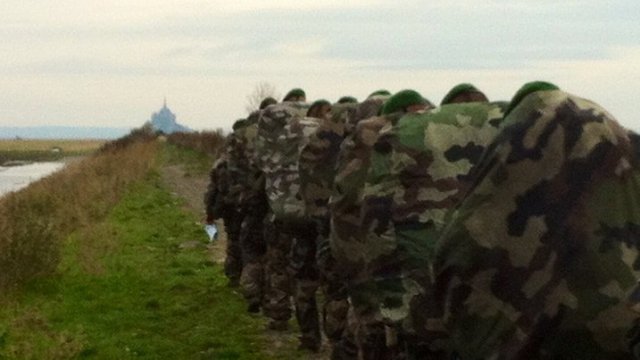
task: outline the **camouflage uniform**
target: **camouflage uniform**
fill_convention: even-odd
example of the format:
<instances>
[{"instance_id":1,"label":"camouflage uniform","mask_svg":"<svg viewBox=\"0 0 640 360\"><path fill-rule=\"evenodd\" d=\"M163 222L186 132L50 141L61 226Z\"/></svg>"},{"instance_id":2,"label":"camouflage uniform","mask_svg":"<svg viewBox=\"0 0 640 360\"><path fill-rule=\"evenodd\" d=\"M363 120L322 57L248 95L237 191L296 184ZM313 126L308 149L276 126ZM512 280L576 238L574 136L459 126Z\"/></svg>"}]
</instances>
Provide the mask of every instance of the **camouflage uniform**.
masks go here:
<instances>
[{"instance_id":1,"label":"camouflage uniform","mask_svg":"<svg viewBox=\"0 0 640 360\"><path fill-rule=\"evenodd\" d=\"M638 294L640 223L640 138L617 124L610 114L594 103L557 90L533 92L525 96L505 118L503 128L480 162L474 185L462 202L437 245L434 264L434 283L428 292L434 306L422 310L422 326L434 332L428 337L432 345L464 359L638 359L640 340Z\"/></svg>"},{"instance_id":2,"label":"camouflage uniform","mask_svg":"<svg viewBox=\"0 0 640 360\"><path fill-rule=\"evenodd\" d=\"M361 358L367 359L377 359L392 358L392 353L386 345L385 329L380 312L375 300L367 290L357 286L358 278L365 266L364 257L368 250L363 244L363 232L361 227L360 212L362 201L362 190L370 164L372 146L377 139L379 130L393 120L388 117L377 117L361 120L356 117L355 121L347 125L355 125L355 130L342 143L337 163L334 189L329 202L331 220L330 237L331 252L335 259L335 271L343 277L343 281L347 282L349 296L353 307L356 327L355 331ZM361 106L359 110L375 108L374 103L378 105L376 110L367 113L377 113L383 101L370 101L367 105Z\"/></svg>"},{"instance_id":3,"label":"camouflage uniform","mask_svg":"<svg viewBox=\"0 0 640 360\"><path fill-rule=\"evenodd\" d=\"M330 251L329 242L329 216L328 203L332 188L335 175L335 169L338 153L345 134L345 124L348 117L352 116L357 104L341 104L333 106L331 119L321 119L319 128L311 136L307 145L302 149L299 160L299 167L301 194L305 204L306 215L315 222L318 234L316 256L319 269L322 275L323 289L325 295L322 314L323 318L324 331L332 346L332 359L355 359L357 355L357 348L352 334L347 331L347 314L349 307L348 296L345 281L335 272L333 258Z\"/></svg>"},{"instance_id":4,"label":"camouflage uniform","mask_svg":"<svg viewBox=\"0 0 640 360\"><path fill-rule=\"evenodd\" d=\"M443 106L425 113L407 114L394 123L390 123L381 130L379 138L373 147L371 163L363 189L361 216L364 231L363 244L368 251L364 260L366 272L358 276L359 280L358 287L366 288L378 302L383 320L398 332L398 339L403 352L410 354L420 350L414 327L409 316L409 310L424 292L421 285L429 282L429 265L432 259L437 235L444 225L447 212L457 203L469 185L469 178L485 147L494 139L503 116L504 104L469 103Z\"/></svg>"},{"instance_id":5,"label":"camouflage uniform","mask_svg":"<svg viewBox=\"0 0 640 360\"><path fill-rule=\"evenodd\" d=\"M264 187L264 176L252 161L254 155L257 132L257 122L260 112L256 111L248 117L244 127L238 131L238 140L236 151L237 164L234 180L239 188L240 208L244 216L240 232L240 243L244 265L242 271L240 282L242 292L248 304L250 312L256 312L262 304L265 290L264 267L264 258L266 251L263 226L268 208Z\"/></svg>"},{"instance_id":6,"label":"camouflage uniform","mask_svg":"<svg viewBox=\"0 0 640 360\"><path fill-rule=\"evenodd\" d=\"M316 300L319 278L315 261L316 243L316 234L314 224L305 216L304 207L300 193L298 166L299 153L311 134L318 125L317 119L305 118L307 105L300 103L284 103L270 106L263 113L259 122L260 156L260 165L265 174L265 188L272 214L273 232L267 243L268 249L268 269L270 285L269 304L270 317L277 321L285 321L290 313L288 299L291 283L288 275L293 275L294 290L293 292L297 319L302 333L301 346L314 350L318 349L321 341Z\"/></svg>"},{"instance_id":7,"label":"camouflage uniform","mask_svg":"<svg viewBox=\"0 0 640 360\"><path fill-rule=\"evenodd\" d=\"M232 287L238 285L242 269L242 254L239 242L239 237L240 227L242 220L242 215L237 209L237 201L231 180L229 155L226 154L218 160L210 172L210 182L204 200L207 214L207 218L222 218L224 222L224 228L227 234L227 241L226 256L224 266L225 275L229 278L229 283ZM232 133L228 140L226 149L232 148L235 139Z\"/></svg>"}]
</instances>

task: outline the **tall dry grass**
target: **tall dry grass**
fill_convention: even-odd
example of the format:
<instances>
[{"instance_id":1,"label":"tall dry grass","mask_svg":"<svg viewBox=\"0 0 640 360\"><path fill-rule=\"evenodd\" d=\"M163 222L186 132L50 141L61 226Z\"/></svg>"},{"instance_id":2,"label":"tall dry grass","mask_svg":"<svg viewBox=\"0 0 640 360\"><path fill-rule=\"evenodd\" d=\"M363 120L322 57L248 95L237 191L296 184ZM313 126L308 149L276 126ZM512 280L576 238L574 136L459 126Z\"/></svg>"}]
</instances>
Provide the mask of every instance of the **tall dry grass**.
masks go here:
<instances>
[{"instance_id":1,"label":"tall dry grass","mask_svg":"<svg viewBox=\"0 0 640 360\"><path fill-rule=\"evenodd\" d=\"M222 131L219 129L216 131L206 131L187 133L174 133L167 136L168 142L180 146L198 151L206 154L214 158L216 158L224 145L226 137Z\"/></svg>"},{"instance_id":2,"label":"tall dry grass","mask_svg":"<svg viewBox=\"0 0 640 360\"><path fill-rule=\"evenodd\" d=\"M9 289L14 288L34 277L53 273L59 261L62 241L73 231L89 225L104 216L117 203L129 184L144 177L153 168L158 148L154 135L143 129L133 131L130 135L104 145L99 151L81 161L69 164L63 170L38 181L21 191L9 194L0 200L0 294Z\"/></svg>"}]
</instances>

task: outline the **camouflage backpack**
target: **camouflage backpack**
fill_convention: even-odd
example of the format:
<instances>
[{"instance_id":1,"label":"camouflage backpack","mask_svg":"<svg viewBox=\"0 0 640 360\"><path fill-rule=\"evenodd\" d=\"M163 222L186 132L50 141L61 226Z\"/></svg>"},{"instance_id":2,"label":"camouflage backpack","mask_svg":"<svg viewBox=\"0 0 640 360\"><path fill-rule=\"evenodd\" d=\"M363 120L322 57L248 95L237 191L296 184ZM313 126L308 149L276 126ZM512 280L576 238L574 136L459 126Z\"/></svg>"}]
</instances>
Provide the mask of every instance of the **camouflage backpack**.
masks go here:
<instances>
[{"instance_id":1,"label":"camouflage backpack","mask_svg":"<svg viewBox=\"0 0 640 360\"><path fill-rule=\"evenodd\" d=\"M640 338L638 277L640 272L640 137L622 128L606 111L596 104L558 90L530 92L505 118L504 127L481 160L475 183L448 224L436 248L434 267L435 282L424 299L434 305L414 309L416 322L432 333L426 339L463 359L638 359Z\"/></svg>"},{"instance_id":2,"label":"camouflage backpack","mask_svg":"<svg viewBox=\"0 0 640 360\"><path fill-rule=\"evenodd\" d=\"M370 166L363 189L363 201L360 215L364 234L362 244L366 248L362 278L368 288L377 292L376 296L382 304L381 312L384 318L391 322L404 322L408 319L411 297L421 292L419 283L428 282L429 271L425 265L430 262L438 233L444 225L447 212L456 205L469 185L470 175L487 145L494 139L503 116L505 104L467 103L446 105L423 113L405 115L395 123L390 123L381 130L379 138L373 147ZM412 331L410 323L403 323L407 330Z\"/></svg>"},{"instance_id":3,"label":"camouflage backpack","mask_svg":"<svg viewBox=\"0 0 640 360\"><path fill-rule=\"evenodd\" d=\"M307 216L322 219L328 218L328 201L332 190L335 174L336 163L341 144L345 136L345 124L357 106L354 102L343 104L333 104L332 109L332 115L330 119L323 119L319 121L319 125L310 137L300 153L299 164L299 170L301 189L301 194L305 202L305 209Z\"/></svg>"},{"instance_id":4,"label":"camouflage backpack","mask_svg":"<svg viewBox=\"0 0 640 360\"><path fill-rule=\"evenodd\" d=\"M298 169L298 161L301 150L307 143L309 138L318 126L318 119L305 117L308 105L300 103L283 103L267 107L259 119L258 130L258 146L257 150L260 167L265 175L265 189L271 210L277 219L284 221L296 221L305 218L305 211L304 202L300 194L300 181Z\"/></svg>"}]
</instances>

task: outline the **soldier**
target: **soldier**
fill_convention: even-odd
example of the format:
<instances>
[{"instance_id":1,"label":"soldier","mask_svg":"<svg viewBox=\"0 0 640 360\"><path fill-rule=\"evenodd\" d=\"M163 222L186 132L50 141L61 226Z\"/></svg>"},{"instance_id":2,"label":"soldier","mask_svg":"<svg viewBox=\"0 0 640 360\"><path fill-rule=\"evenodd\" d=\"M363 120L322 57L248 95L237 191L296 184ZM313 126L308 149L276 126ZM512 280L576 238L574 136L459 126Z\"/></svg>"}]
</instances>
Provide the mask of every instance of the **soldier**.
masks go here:
<instances>
[{"instance_id":1,"label":"soldier","mask_svg":"<svg viewBox=\"0 0 640 360\"><path fill-rule=\"evenodd\" d=\"M408 355L422 357L415 329L409 311L422 293L422 284L428 283L429 275L427 264L431 262L437 237L442 228L449 210L455 206L470 185L470 175L486 147L494 138L503 117L504 107L499 104L474 102L444 105L429 112L407 114L391 125L382 129L373 148L371 163L363 189L363 201L361 211L362 226L365 232L361 244L369 250L363 264L367 272L361 275L360 286L371 289L377 298L382 318L399 332L397 336L399 344Z\"/></svg>"},{"instance_id":2,"label":"soldier","mask_svg":"<svg viewBox=\"0 0 640 360\"><path fill-rule=\"evenodd\" d=\"M234 287L238 286L243 266L242 253L239 236L243 215L238 209L240 201L237 183L231 180L235 177L235 162L237 158L235 151L239 141L237 132L244 127L246 122L243 118L234 122L233 131L229 136L225 148L225 155L216 164L210 174L210 182L208 190L205 196L205 203L207 215L207 223L211 223L216 216L222 217L227 235L227 244L224 268L225 274L229 279L229 286Z\"/></svg>"},{"instance_id":3,"label":"soldier","mask_svg":"<svg viewBox=\"0 0 640 360\"><path fill-rule=\"evenodd\" d=\"M525 85L513 98L501 131L481 160L473 187L463 200L438 242L435 255L434 271L435 281L430 291L434 306L423 310L425 322L433 332L429 337L431 344L460 359L638 359L640 337L638 297L638 252L640 244L640 176L640 137L620 126L607 111L592 102L567 93L548 83L536 82Z\"/></svg>"},{"instance_id":4,"label":"soldier","mask_svg":"<svg viewBox=\"0 0 640 360\"><path fill-rule=\"evenodd\" d=\"M312 109L308 109L308 105L298 102L286 102L268 107L262 115L259 122L260 154L260 164L265 174L265 188L271 211L273 235L268 242L268 257L270 285L269 304L270 316L274 325L286 324L290 313L289 300L292 284L294 289L295 314L301 331L300 348L318 352L321 342L317 307L315 295L319 279L315 259L315 240L316 234L313 224L304 214L304 204L299 194L300 186L298 171L298 154L318 124L318 119L306 117L308 110L319 112L326 111L325 103L316 103Z\"/></svg>"},{"instance_id":5,"label":"soldier","mask_svg":"<svg viewBox=\"0 0 640 360\"><path fill-rule=\"evenodd\" d=\"M300 193L305 202L305 214L315 223L318 235L317 242L318 250L316 254L318 266L322 277L324 295L324 302L322 311L324 331L331 344L332 350L331 359L357 359L357 349L353 334L347 333L347 314L349 307L345 282L340 280L333 268L333 262L328 244L329 228L329 218L328 203L335 175L335 167L340 146L345 134L344 129L347 117L353 114L357 104L348 102L332 106L326 101L317 101L310 109L307 116L314 116L320 120L319 127L311 136L307 145L303 147L299 159ZM315 104L322 105L325 111L317 112L312 112ZM331 115L327 112L331 108Z\"/></svg>"},{"instance_id":6,"label":"soldier","mask_svg":"<svg viewBox=\"0 0 640 360\"><path fill-rule=\"evenodd\" d=\"M363 245L363 231L360 212L363 198L363 188L371 163L372 148L378 138L380 130L392 124L408 112L419 112L428 108L430 103L414 90L403 90L388 99L382 108L382 116L377 116L358 122L352 135L343 142L339 157L334 189L330 202L331 223L330 243L337 273L341 274L348 285L348 290L358 324L357 335L361 356L365 359L380 359L396 357L394 345L386 342L388 329L385 329L376 292L367 286L368 280L366 264L367 254L372 250Z\"/></svg>"},{"instance_id":7,"label":"soldier","mask_svg":"<svg viewBox=\"0 0 640 360\"><path fill-rule=\"evenodd\" d=\"M241 226L240 237L240 242L244 264L240 280L242 292L248 304L248 312L253 313L258 313L264 300L265 285L264 264L264 258L266 251L266 246L264 236L264 223L268 210L268 205L264 188L264 174L252 164L257 133L257 124L261 111L270 105L277 103L275 99L268 97L261 102L258 110L250 114L243 129L238 133L240 141L237 151L238 157L238 170L234 179L240 187L240 209L245 215Z\"/></svg>"},{"instance_id":8,"label":"soldier","mask_svg":"<svg viewBox=\"0 0 640 360\"><path fill-rule=\"evenodd\" d=\"M441 105L451 104L458 103L481 102L488 102L488 99L484 93L477 89L474 85L467 83L461 83L452 88L445 96L441 101Z\"/></svg>"}]
</instances>

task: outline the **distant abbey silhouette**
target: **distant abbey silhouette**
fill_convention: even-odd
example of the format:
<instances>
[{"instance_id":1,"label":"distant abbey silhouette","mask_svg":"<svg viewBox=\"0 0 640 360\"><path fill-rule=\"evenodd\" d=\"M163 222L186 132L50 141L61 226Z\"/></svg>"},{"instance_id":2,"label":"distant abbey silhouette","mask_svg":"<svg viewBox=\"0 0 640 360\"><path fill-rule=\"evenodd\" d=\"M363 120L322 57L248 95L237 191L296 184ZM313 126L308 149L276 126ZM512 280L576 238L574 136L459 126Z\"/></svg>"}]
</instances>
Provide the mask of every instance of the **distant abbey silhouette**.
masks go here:
<instances>
[{"instance_id":1,"label":"distant abbey silhouette","mask_svg":"<svg viewBox=\"0 0 640 360\"><path fill-rule=\"evenodd\" d=\"M167 107L166 97L165 97L163 105L159 112L156 112L152 114L150 122L151 125L154 130L161 132L165 134L170 134L176 132L192 132L192 130L184 126L177 123L175 114Z\"/></svg>"}]
</instances>

